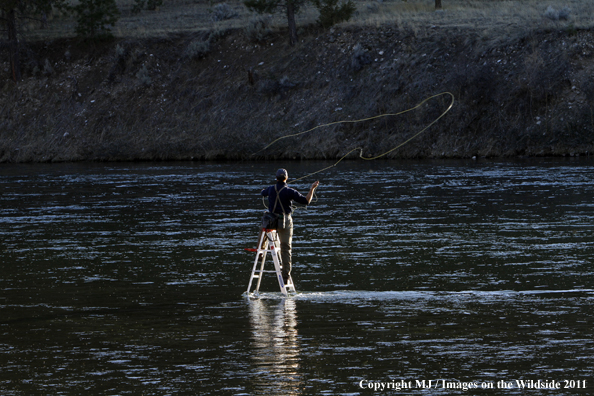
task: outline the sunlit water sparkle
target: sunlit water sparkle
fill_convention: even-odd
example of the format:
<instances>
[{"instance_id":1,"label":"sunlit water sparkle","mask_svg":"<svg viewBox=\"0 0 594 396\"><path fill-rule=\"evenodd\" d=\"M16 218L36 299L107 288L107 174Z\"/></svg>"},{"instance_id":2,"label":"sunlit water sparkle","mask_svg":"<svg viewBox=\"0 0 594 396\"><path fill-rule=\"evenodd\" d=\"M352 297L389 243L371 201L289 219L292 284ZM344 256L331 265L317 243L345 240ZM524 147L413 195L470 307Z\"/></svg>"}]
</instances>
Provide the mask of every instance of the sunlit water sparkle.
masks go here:
<instances>
[{"instance_id":1,"label":"sunlit water sparkle","mask_svg":"<svg viewBox=\"0 0 594 396\"><path fill-rule=\"evenodd\" d=\"M4 165L0 166L0 368L0 395L69 394L134 395L296 395L303 394L360 395L372 392L359 386L360 381L442 380L483 383L521 379L587 381L587 389L539 390L538 394L564 395L592 394L594 365L593 324L594 281L591 258L594 252L594 163L588 158L568 160L484 161L348 162L319 176L321 184L316 201L307 209L301 208L295 213L294 277L299 293L283 299L272 277L264 280L258 299L244 295L254 257L243 249L256 246L259 220L264 209L258 192L270 183L277 167L285 166L295 178L325 167L328 163L212 163ZM405 394L470 394L463 390L414 388ZM526 390L515 389L474 390L472 394L524 394ZM305 193L312 178L294 186Z\"/></svg>"}]
</instances>

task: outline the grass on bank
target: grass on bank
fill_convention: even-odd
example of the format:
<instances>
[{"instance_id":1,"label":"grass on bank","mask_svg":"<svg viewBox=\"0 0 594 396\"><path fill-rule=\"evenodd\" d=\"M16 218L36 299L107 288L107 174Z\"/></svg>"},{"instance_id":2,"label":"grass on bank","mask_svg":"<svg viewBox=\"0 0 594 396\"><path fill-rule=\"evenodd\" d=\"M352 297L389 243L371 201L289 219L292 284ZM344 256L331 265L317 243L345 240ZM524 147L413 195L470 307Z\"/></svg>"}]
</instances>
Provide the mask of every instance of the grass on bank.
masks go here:
<instances>
[{"instance_id":1,"label":"grass on bank","mask_svg":"<svg viewBox=\"0 0 594 396\"><path fill-rule=\"evenodd\" d=\"M356 0L357 10L353 18L344 24L354 26L379 26L387 24L418 31L434 26L478 29L486 35L512 35L518 30L563 28L586 29L594 27L594 0L442 0L443 10L435 11L434 0ZM257 16L246 8L241 1L218 2L201 0L165 0L163 5L155 11L144 10L139 14L132 14L133 0L117 0L122 15L112 31L116 38L156 38L178 33L190 33L215 29L246 29ZM65 15L49 15L49 26L41 30L38 22L31 22L22 28L28 40L51 39L74 36L75 19ZM297 25L302 27L315 23L319 13L313 6L307 4L297 16ZM268 25L273 29L283 29L286 25L285 17L282 13L266 16ZM230 12L227 18L216 18L217 7L225 7Z\"/></svg>"}]
</instances>

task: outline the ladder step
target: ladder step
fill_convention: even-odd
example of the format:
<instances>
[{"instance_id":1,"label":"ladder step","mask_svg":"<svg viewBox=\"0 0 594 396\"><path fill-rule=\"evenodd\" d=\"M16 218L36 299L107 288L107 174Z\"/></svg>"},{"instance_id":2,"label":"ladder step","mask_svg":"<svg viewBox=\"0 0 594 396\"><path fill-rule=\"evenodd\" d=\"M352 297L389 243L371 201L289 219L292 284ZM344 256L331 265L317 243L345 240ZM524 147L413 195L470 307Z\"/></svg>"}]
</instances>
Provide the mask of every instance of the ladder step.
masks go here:
<instances>
[{"instance_id":1,"label":"ladder step","mask_svg":"<svg viewBox=\"0 0 594 396\"><path fill-rule=\"evenodd\" d=\"M259 270L255 270L253 276L252 274L252 278L261 278L262 276L261 274L264 273L276 273L276 271L270 270L265 270L261 271ZM260 273L259 274L255 274L258 273Z\"/></svg>"}]
</instances>

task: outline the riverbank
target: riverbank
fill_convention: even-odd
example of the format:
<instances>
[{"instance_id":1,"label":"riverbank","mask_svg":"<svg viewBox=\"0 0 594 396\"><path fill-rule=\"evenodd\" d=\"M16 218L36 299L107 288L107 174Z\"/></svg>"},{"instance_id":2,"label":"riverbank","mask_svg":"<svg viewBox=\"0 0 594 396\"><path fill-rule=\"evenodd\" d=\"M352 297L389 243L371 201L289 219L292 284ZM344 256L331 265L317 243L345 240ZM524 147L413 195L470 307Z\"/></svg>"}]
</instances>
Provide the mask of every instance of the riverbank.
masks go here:
<instances>
[{"instance_id":1,"label":"riverbank","mask_svg":"<svg viewBox=\"0 0 594 396\"><path fill-rule=\"evenodd\" d=\"M255 159L338 159L355 147L362 147L366 156L380 155L422 130L446 110L450 100L443 96L403 115L356 123L340 123L280 141L264 151L258 151L280 136L302 132L324 123L350 121L407 110L430 96L450 91L456 100L452 109L439 121L409 143L385 156L389 158L444 158L589 155L594 149L594 29L563 28L535 30L495 37L482 35L480 29L433 25L421 29L385 24L375 27L341 26L327 31L312 27L302 29L298 46L288 47L284 32L270 33L257 42L239 29L170 35L156 39L119 39L88 47L69 39L29 44L36 55L28 60L25 80L16 84L5 79L0 95L0 162Z\"/></svg>"}]
</instances>

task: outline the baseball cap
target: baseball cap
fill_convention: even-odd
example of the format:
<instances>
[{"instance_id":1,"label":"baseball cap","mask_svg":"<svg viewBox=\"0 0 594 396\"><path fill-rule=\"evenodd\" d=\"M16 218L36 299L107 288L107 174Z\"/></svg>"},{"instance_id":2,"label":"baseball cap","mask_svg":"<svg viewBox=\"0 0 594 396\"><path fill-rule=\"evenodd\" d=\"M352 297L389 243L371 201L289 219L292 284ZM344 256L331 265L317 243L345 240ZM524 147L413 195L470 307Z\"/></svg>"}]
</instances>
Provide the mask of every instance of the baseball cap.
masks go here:
<instances>
[{"instance_id":1,"label":"baseball cap","mask_svg":"<svg viewBox=\"0 0 594 396\"><path fill-rule=\"evenodd\" d=\"M282 169L278 169L276 173L276 178L279 179L279 178L288 179L288 174L287 170L280 168Z\"/></svg>"}]
</instances>

